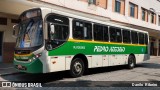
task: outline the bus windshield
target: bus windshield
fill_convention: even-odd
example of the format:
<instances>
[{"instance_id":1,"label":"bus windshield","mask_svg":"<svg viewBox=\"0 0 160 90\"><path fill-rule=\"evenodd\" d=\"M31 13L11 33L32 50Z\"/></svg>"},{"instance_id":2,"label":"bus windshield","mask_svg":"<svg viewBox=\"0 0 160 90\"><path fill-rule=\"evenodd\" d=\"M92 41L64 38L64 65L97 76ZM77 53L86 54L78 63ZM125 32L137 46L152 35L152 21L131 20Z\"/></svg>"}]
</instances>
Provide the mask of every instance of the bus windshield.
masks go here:
<instances>
[{"instance_id":1,"label":"bus windshield","mask_svg":"<svg viewBox=\"0 0 160 90\"><path fill-rule=\"evenodd\" d=\"M19 37L18 35L17 40L16 47L19 48L26 48L38 46L42 45L43 41L43 37L42 26L42 19L39 17L33 17L35 18L30 18L26 20L21 22L19 25Z\"/></svg>"}]
</instances>

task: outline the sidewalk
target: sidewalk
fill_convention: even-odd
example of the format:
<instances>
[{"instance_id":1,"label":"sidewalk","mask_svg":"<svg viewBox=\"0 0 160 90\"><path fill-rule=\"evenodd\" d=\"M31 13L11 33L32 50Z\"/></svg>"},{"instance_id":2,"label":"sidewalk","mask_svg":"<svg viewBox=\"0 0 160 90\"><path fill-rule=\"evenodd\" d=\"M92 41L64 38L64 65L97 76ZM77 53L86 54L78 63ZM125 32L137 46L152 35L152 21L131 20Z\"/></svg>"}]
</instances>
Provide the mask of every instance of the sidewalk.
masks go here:
<instances>
[{"instance_id":1,"label":"sidewalk","mask_svg":"<svg viewBox=\"0 0 160 90\"><path fill-rule=\"evenodd\" d=\"M0 63L0 76L8 75L18 73L18 71L16 71L13 65L13 63Z\"/></svg>"},{"instance_id":2,"label":"sidewalk","mask_svg":"<svg viewBox=\"0 0 160 90\"><path fill-rule=\"evenodd\" d=\"M160 56L150 56L150 59L159 58L160 58Z\"/></svg>"},{"instance_id":3,"label":"sidewalk","mask_svg":"<svg viewBox=\"0 0 160 90\"><path fill-rule=\"evenodd\" d=\"M13 63L0 63L0 76L2 76L14 74L18 73L20 72L16 71L13 65ZM150 56L150 59L154 59L159 58L160 61L160 56Z\"/></svg>"}]
</instances>

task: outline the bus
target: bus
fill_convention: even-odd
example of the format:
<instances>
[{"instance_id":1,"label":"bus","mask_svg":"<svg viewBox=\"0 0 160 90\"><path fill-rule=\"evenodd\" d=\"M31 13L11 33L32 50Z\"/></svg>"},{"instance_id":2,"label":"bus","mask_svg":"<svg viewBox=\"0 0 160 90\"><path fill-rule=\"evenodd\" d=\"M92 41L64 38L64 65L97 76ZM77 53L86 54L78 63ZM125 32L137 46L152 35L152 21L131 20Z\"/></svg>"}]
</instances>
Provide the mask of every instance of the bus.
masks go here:
<instances>
[{"instance_id":1,"label":"bus","mask_svg":"<svg viewBox=\"0 0 160 90\"><path fill-rule=\"evenodd\" d=\"M105 67L119 65L127 65L129 69L134 68L137 63L141 63L144 61L149 60L150 56L149 55L149 36L148 32L140 30L111 23L96 19L86 17L78 15L60 11L49 8L39 7L41 8L34 8L24 11L19 17L20 22L16 25L13 26L13 34L16 38L16 44L14 54L14 61L13 61L15 69L21 72L32 73L46 73L62 71L69 70L71 77L79 77L83 75L86 70L90 68Z\"/></svg>"}]
</instances>

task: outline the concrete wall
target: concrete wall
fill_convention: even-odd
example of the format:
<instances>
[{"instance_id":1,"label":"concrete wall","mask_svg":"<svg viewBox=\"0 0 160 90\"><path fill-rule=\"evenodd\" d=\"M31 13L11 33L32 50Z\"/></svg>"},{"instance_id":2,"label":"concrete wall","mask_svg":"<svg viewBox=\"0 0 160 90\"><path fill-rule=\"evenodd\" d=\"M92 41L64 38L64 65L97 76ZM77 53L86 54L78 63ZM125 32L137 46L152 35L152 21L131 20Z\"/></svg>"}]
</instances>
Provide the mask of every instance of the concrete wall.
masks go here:
<instances>
[{"instance_id":1,"label":"concrete wall","mask_svg":"<svg viewBox=\"0 0 160 90\"><path fill-rule=\"evenodd\" d=\"M17 23L13 23L12 24L11 19L17 19L17 16L15 15L8 14L0 13L0 17L4 17L7 18L7 25L0 25L0 32L3 32L3 36L2 51L2 62L12 62L13 58L15 43L16 39L12 37L12 32L13 28L12 28L14 24L15 24Z\"/></svg>"},{"instance_id":2,"label":"concrete wall","mask_svg":"<svg viewBox=\"0 0 160 90\"><path fill-rule=\"evenodd\" d=\"M32 2L30 1L32 0L0 0L0 17L3 17L7 18L7 25L0 25L0 32L3 32L3 36L2 51L2 56L0 56L0 62L6 62L4 63L12 62L13 60L14 51L15 43L16 39L12 37L13 24L14 25L17 23L11 23L11 19L17 19L19 15L20 14L24 11L30 8L35 7L40 7L39 4Z\"/></svg>"}]
</instances>

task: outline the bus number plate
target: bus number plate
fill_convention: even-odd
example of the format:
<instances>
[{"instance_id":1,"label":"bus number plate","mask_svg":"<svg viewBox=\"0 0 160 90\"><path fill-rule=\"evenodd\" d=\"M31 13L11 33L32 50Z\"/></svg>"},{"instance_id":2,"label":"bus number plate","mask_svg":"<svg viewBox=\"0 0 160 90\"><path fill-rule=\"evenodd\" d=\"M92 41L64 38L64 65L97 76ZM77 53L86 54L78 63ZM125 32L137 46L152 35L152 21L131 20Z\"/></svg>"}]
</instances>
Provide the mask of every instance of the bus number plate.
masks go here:
<instances>
[{"instance_id":1,"label":"bus number plate","mask_svg":"<svg viewBox=\"0 0 160 90\"><path fill-rule=\"evenodd\" d=\"M21 69L22 67L22 65L18 65L18 69Z\"/></svg>"}]
</instances>

